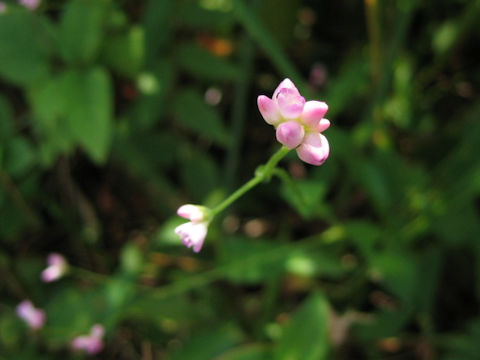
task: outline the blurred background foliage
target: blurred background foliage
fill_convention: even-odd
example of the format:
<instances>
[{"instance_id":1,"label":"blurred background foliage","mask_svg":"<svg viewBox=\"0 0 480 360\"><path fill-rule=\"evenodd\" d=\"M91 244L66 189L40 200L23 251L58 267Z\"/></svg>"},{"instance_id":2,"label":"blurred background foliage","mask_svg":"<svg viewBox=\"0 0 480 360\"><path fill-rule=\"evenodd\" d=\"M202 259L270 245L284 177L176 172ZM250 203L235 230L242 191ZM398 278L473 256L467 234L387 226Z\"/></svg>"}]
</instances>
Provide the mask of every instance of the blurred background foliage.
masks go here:
<instances>
[{"instance_id":1,"label":"blurred background foliage","mask_svg":"<svg viewBox=\"0 0 480 360\"><path fill-rule=\"evenodd\" d=\"M480 11L479 0L367 0L363 1L263 0L46 0L33 12L10 1L0 19L0 349L0 360L82 358L69 349L70 340L99 322L107 326L106 347L97 359L213 359L222 360L413 359L478 360L480 275L480 163L478 159L480 139L480 32L476 24ZM292 154L282 163L295 183L274 181L253 190L211 225L205 248L198 256L182 246L172 229L182 222L174 212L183 203L215 204L251 176L278 146L271 127L264 123L256 107L256 95L269 94L285 76L293 79L307 99L320 99L329 103L331 157L319 168L304 165ZM27 297L47 312L47 325L34 335L15 315L14 306ZM72 266L70 275L54 284L41 283L39 276L49 252L64 253Z\"/></svg>"}]
</instances>

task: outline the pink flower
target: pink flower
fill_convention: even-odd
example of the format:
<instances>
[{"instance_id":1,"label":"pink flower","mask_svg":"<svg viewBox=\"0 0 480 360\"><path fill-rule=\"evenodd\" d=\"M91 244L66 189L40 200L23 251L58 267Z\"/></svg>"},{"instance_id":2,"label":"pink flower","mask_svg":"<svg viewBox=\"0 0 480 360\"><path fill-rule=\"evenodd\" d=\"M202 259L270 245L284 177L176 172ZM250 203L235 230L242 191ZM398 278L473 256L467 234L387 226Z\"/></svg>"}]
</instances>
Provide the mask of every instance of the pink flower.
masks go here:
<instances>
[{"instance_id":1,"label":"pink flower","mask_svg":"<svg viewBox=\"0 0 480 360\"><path fill-rule=\"evenodd\" d=\"M72 349L84 351L88 354L93 355L98 353L104 348L104 344L102 339L104 335L104 328L101 324L97 324L92 327L89 335L79 336L75 338L72 342Z\"/></svg>"},{"instance_id":2,"label":"pink flower","mask_svg":"<svg viewBox=\"0 0 480 360\"><path fill-rule=\"evenodd\" d=\"M191 222L187 222L175 228L175 233L179 235L184 245L189 248L193 248L193 252L199 252L203 245L208 229L208 224L203 222L199 223Z\"/></svg>"},{"instance_id":3,"label":"pink flower","mask_svg":"<svg viewBox=\"0 0 480 360\"><path fill-rule=\"evenodd\" d=\"M305 101L291 80L285 79L278 86L274 92L271 99L264 95L260 95L257 99L259 110L266 122L272 125L276 128L276 134L277 140L289 149L297 148L297 152L301 160L313 165L320 165L328 158L329 152L329 145L327 139L320 133L327 129L330 125L329 120L323 118L328 110L328 106L325 102L317 101Z\"/></svg>"},{"instance_id":4,"label":"pink flower","mask_svg":"<svg viewBox=\"0 0 480 360\"><path fill-rule=\"evenodd\" d=\"M42 328L45 322L46 318L45 312L41 309L37 309L33 306L32 302L28 300L24 300L17 306L16 310L17 314L20 318L26 322L31 329L36 330Z\"/></svg>"},{"instance_id":5,"label":"pink flower","mask_svg":"<svg viewBox=\"0 0 480 360\"><path fill-rule=\"evenodd\" d=\"M325 162L329 155L329 145L327 140L325 136L319 133L311 133L306 135L303 142L296 150L298 155L300 159L309 164L319 166Z\"/></svg>"},{"instance_id":6,"label":"pink flower","mask_svg":"<svg viewBox=\"0 0 480 360\"><path fill-rule=\"evenodd\" d=\"M56 253L52 253L48 256L47 261L48 267L42 272L41 277L44 282L51 282L57 280L63 276L67 272L68 268L68 263L62 255Z\"/></svg>"},{"instance_id":7,"label":"pink flower","mask_svg":"<svg viewBox=\"0 0 480 360\"><path fill-rule=\"evenodd\" d=\"M197 205L187 204L182 206L177 210L177 214L182 217L190 220L190 221L176 227L174 231L179 235L184 245L189 248L193 248L193 252L199 252L203 245L208 230L208 226L210 219L209 208Z\"/></svg>"},{"instance_id":8,"label":"pink flower","mask_svg":"<svg viewBox=\"0 0 480 360\"><path fill-rule=\"evenodd\" d=\"M6 11L7 7L4 2L0 1L0 14L5 13Z\"/></svg>"},{"instance_id":9,"label":"pink flower","mask_svg":"<svg viewBox=\"0 0 480 360\"><path fill-rule=\"evenodd\" d=\"M19 3L23 6L30 10L35 10L40 4L41 0L19 0Z\"/></svg>"}]
</instances>

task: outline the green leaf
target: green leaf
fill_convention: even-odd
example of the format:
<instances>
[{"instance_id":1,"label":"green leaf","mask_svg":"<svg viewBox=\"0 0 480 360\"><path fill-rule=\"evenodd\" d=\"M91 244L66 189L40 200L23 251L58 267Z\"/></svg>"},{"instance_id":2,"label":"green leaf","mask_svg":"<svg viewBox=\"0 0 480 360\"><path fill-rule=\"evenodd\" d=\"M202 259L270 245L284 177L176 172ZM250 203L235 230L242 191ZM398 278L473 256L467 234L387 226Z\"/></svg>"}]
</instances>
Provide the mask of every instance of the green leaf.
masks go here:
<instances>
[{"instance_id":1,"label":"green leaf","mask_svg":"<svg viewBox=\"0 0 480 360\"><path fill-rule=\"evenodd\" d=\"M111 35L102 50L101 58L106 64L120 74L131 78L138 74L143 63L144 57L144 32L142 28L134 25L127 33Z\"/></svg>"},{"instance_id":2,"label":"green leaf","mask_svg":"<svg viewBox=\"0 0 480 360\"><path fill-rule=\"evenodd\" d=\"M213 359L224 351L239 343L242 339L242 336L238 329L234 327L225 325L217 328L211 329L211 327L200 329L195 333L192 334L191 338L184 342L183 343L181 348L169 357L172 360L185 360L183 359L196 360Z\"/></svg>"},{"instance_id":3,"label":"green leaf","mask_svg":"<svg viewBox=\"0 0 480 360\"><path fill-rule=\"evenodd\" d=\"M288 248L283 251L279 251L278 245L273 242L269 242L258 239L254 240L244 237L236 237L222 238L224 249L221 261L225 266L225 276L233 282L245 284L256 284L270 278L275 277L281 274L285 271L285 261L291 251Z\"/></svg>"},{"instance_id":4,"label":"green leaf","mask_svg":"<svg viewBox=\"0 0 480 360\"><path fill-rule=\"evenodd\" d=\"M64 344L69 343L74 336L87 333L90 331L91 326L97 322L104 323L104 316L106 309L104 294L102 290L83 289L79 291L72 287L50 294L49 301L46 303L45 310L48 315L47 328L44 330L49 343L58 346L64 346Z\"/></svg>"},{"instance_id":5,"label":"green leaf","mask_svg":"<svg viewBox=\"0 0 480 360\"><path fill-rule=\"evenodd\" d=\"M227 33L231 30L235 23L231 9L231 5L229 1L211 1L183 0L179 1L175 1L176 9L176 13L180 14L182 23L187 27L204 32L207 30L217 33Z\"/></svg>"},{"instance_id":6,"label":"green leaf","mask_svg":"<svg viewBox=\"0 0 480 360\"><path fill-rule=\"evenodd\" d=\"M61 21L60 32L60 50L63 57L66 61L85 63L92 61L98 53L102 39L102 31L107 3L105 0L74 0L68 3Z\"/></svg>"},{"instance_id":7,"label":"green leaf","mask_svg":"<svg viewBox=\"0 0 480 360\"><path fill-rule=\"evenodd\" d=\"M415 294L418 283L418 266L413 257L406 254L401 254L397 252L388 252L390 253L377 254L372 260L371 267L374 277L377 277L386 288L391 291L407 304L414 303L416 299Z\"/></svg>"},{"instance_id":8,"label":"green leaf","mask_svg":"<svg viewBox=\"0 0 480 360\"><path fill-rule=\"evenodd\" d=\"M225 353L214 359L217 360L268 360L272 358L270 350L266 346L260 345L252 345L248 345L240 346Z\"/></svg>"},{"instance_id":9,"label":"green leaf","mask_svg":"<svg viewBox=\"0 0 480 360\"><path fill-rule=\"evenodd\" d=\"M100 163L104 162L108 154L111 142L113 129L112 118L112 91L109 76L102 68L94 68L86 71L67 71L64 76L66 95L66 101L68 110L67 119L67 124L72 135L85 150L95 162Z\"/></svg>"},{"instance_id":10,"label":"green leaf","mask_svg":"<svg viewBox=\"0 0 480 360\"><path fill-rule=\"evenodd\" d=\"M295 180L285 178L283 182L282 193L283 197L305 218L311 218L316 215L321 214L329 213L328 207L325 205L324 198L327 190L325 184L314 180Z\"/></svg>"},{"instance_id":11,"label":"green leaf","mask_svg":"<svg viewBox=\"0 0 480 360\"><path fill-rule=\"evenodd\" d=\"M187 71L198 78L210 81L230 81L238 79L241 74L240 69L235 65L223 58L219 57L204 49L194 44L188 43L180 46L178 53L178 60L181 66Z\"/></svg>"},{"instance_id":12,"label":"green leaf","mask_svg":"<svg viewBox=\"0 0 480 360\"><path fill-rule=\"evenodd\" d=\"M42 81L49 75L49 59L51 47L51 40L48 33L46 24L43 19L28 11L23 11L13 9L4 14L1 14L0 23L0 75L6 80L20 86L28 86Z\"/></svg>"},{"instance_id":13,"label":"green leaf","mask_svg":"<svg viewBox=\"0 0 480 360\"><path fill-rule=\"evenodd\" d=\"M274 360L318 360L327 359L328 347L328 304L326 299L319 293L312 293L295 312L290 321L284 329L282 335L274 349Z\"/></svg>"},{"instance_id":14,"label":"green leaf","mask_svg":"<svg viewBox=\"0 0 480 360\"><path fill-rule=\"evenodd\" d=\"M202 152L195 149L186 149L182 155L181 177L183 185L188 191L192 199L196 202L203 202L206 196L217 188L219 184L219 172L217 164L208 153Z\"/></svg>"},{"instance_id":15,"label":"green leaf","mask_svg":"<svg viewBox=\"0 0 480 360\"><path fill-rule=\"evenodd\" d=\"M33 146L28 142L26 138L18 136L14 138L9 144L6 150L5 161L5 169L10 175L15 176L22 176L26 174L34 165L36 161L36 155Z\"/></svg>"},{"instance_id":16,"label":"green leaf","mask_svg":"<svg viewBox=\"0 0 480 360\"><path fill-rule=\"evenodd\" d=\"M200 135L204 136L221 145L227 146L230 141L230 136L216 111L205 103L202 97L198 92L189 89L179 94L176 98L173 105L173 113L177 120L186 128Z\"/></svg>"}]
</instances>

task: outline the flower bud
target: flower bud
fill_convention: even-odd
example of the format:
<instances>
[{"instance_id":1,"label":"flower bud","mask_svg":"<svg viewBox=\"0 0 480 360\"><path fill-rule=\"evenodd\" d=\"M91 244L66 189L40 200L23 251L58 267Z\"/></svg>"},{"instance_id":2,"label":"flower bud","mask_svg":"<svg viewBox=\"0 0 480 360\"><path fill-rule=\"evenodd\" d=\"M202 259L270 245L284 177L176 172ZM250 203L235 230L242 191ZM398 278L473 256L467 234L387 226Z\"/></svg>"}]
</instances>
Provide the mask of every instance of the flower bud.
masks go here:
<instances>
[{"instance_id":1,"label":"flower bud","mask_svg":"<svg viewBox=\"0 0 480 360\"><path fill-rule=\"evenodd\" d=\"M193 248L193 251L197 253L201 250L208 230L208 223L204 222L197 223L193 222L188 222L183 224L176 227L174 232L179 235L184 245L189 248Z\"/></svg>"},{"instance_id":2,"label":"flower bud","mask_svg":"<svg viewBox=\"0 0 480 360\"><path fill-rule=\"evenodd\" d=\"M42 272L41 277L44 282L52 282L60 278L67 272L68 268L68 264L66 260L62 255L55 253L51 253L47 259L47 263L48 267Z\"/></svg>"},{"instance_id":3,"label":"flower bud","mask_svg":"<svg viewBox=\"0 0 480 360\"><path fill-rule=\"evenodd\" d=\"M307 125L312 127L316 127L328 110L328 106L325 102L315 101L306 101L301 117L302 121Z\"/></svg>"},{"instance_id":4,"label":"flower bud","mask_svg":"<svg viewBox=\"0 0 480 360\"><path fill-rule=\"evenodd\" d=\"M25 300L18 305L16 309L17 314L20 318L26 322L31 329L36 330L42 328L45 322L46 318L45 312L42 310L34 307L31 301Z\"/></svg>"},{"instance_id":5,"label":"flower bud","mask_svg":"<svg viewBox=\"0 0 480 360\"><path fill-rule=\"evenodd\" d=\"M308 133L304 138L303 142L296 150L298 155L300 159L307 163L317 166L323 164L329 155L329 146L328 141L325 136L319 133Z\"/></svg>"},{"instance_id":6,"label":"flower bud","mask_svg":"<svg viewBox=\"0 0 480 360\"><path fill-rule=\"evenodd\" d=\"M79 336L75 338L72 342L72 348L76 350L80 350L85 352L90 355L98 354L103 348L104 344L102 339L104 335L104 327L99 324L95 324L91 329L90 335Z\"/></svg>"},{"instance_id":7,"label":"flower bud","mask_svg":"<svg viewBox=\"0 0 480 360\"><path fill-rule=\"evenodd\" d=\"M206 212L208 211L206 207L196 205L188 204L184 204L186 205L182 205L177 211L177 214L182 217L194 222L200 222L206 220Z\"/></svg>"},{"instance_id":8,"label":"flower bud","mask_svg":"<svg viewBox=\"0 0 480 360\"><path fill-rule=\"evenodd\" d=\"M273 100L264 95L260 95L257 99L257 104L260 112L265 121L269 124L274 125L280 121L280 115L277 106Z\"/></svg>"},{"instance_id":9,"label":"flower bud","mask_svg":"<svg viewBox=\"0 0 480 360\"><path fill-rule=\"evenodd\" d=\"M293 121L288 121L280 124L277 128L276 133L276 139L286 147L290 149L296 148L302 141L305 134L303 126L297 122L292 120Z\"/></svg>"}]
</instances>

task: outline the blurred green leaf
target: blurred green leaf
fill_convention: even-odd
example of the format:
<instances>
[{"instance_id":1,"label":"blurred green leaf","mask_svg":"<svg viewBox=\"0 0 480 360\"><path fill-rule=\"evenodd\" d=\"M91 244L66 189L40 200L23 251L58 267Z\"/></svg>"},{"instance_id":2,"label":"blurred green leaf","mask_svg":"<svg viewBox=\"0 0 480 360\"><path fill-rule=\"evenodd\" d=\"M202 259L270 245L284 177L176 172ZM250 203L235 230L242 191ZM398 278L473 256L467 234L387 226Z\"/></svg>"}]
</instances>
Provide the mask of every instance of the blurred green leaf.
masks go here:
<instances>
[{"instance_id":1,"label":"blurred green leaf","mask_svg":"<svg viewBox=\"0 0 480 360\"><path fill-rule=\"evenodd\" d=\"M232 0L234 7L233 13L238 22L242 25L250 36L255 40L265 53L276 68L278 72L292 79L301 92L305 94L309 92L299 72L283 50L271 34L264 25L254 10L245 2L241 0Z\"/></svg>"},{"instance_id":2,"label":"blurred green leaf","mask_svg":"<svg viewBox=\"0 0 480 360\"><path fill-rule=\"evenodd\" d=\"M343 277L346 273L346 269L335 255L327 252L315 251L293 250L288 254L285 266L287 271L296 275L309 277L320 276L324 278L331 278L333 279Z\"/></svg>"},{"instance_id":3,"label":"blurred green leaf","mask_svg":"<svg viewBox=\"0 0 480 360\"><path fill-rule=\"evenodd\" d=\"M288 254L287 250L279 252L274 243L265 241L258 239L253 240L245 237L232 237L222 239L224 248L224 252L222 258L222 263L225 264L225 275L232 281L245 284L255 284L270 278L277 276L285 271L285 261ZM234 266L229 266L229 264L234 264ZM272 252L276 249L276 253Z\"/></svg>"},{"instance_id":4,"label":"blurred green leaf","mask_svg":"<svg viewBox=\"0 0 480 360\"><path fill-rule=\"evenodd\" d=\"M133 26L124 33L111 35L109 39L102 48L101 57L106 64L121 75L131 78L138 74L143 64L145 52L144 45L144 35L143 28L137 26Z\"/></svg>"},{"instance_id":5,"label":"blurred green leaf","mask_svg":"<svg viewBox=\"0 0 480 360\"><path fill-rule=\"evenodd\" d=\"M370 75L368 63L364 58L356 56L352 59L347 60L345 64L343 64L336 78L330 80L327 92L325 98L329 106L329 110L327 114L328 118L335 118L337 114L340 114L344 109L348 110L353 100L368 91Z\"/></svg>"},{"instance_id":6,"label":"blurred green leaf","mask_svg":"<svg viewBox=\"0 0 480 360\"><path fill-rule=\"evenodd\" d=\"M308 219L320 215L324 215L330 211L324 202L324 198L327 190L325 184L312 180L293 180L288 182L284 181L283 184L282 193L285 199L304 217Z\"/></svg>"},{"instance_id":7,"label":"blurred green leaf","mask_svg":"<svg viewBox=\"0 0 480 360\"><path fill-rule=\"evenodd\" d=\"M224 353L218 357L215 358L215 360L268 360L272 359L271 351L265 346L261 345L245 345L233 349Z\"/></svg>"},{"instance_id":8,"label":"blurred green leaf","mask_svg":"<svg viewBox=\"0 0 480 360\"><path fill-rule=\"evenodd\" d=\"M282 335L274 349L274 360L318 360L327 359L327 355L329 350L328 329L328 310L329 306L324 296L319 293L312 293L295 312L283 331Z\"/></svg>"},{"instance_id":9,"label":"blurred green leaf","mask_svg":"<svg viewBox=\"0 0 480 360\"><path fill-rule=\"evenodd\" d=\"M6 350L12 348L16 348L19 344L21 340L21 335L25 328L26 327L19 318L14 315L12 310L12 313L8 314L3 314L0 317L0 340L1 348Z\"/></svg>"},{"instance_id":10,"label":"blurred green leaf","mask_svg":"<svg viewBox=\"0 0 480 360\"><path fill-rule=\"evenodd\" d=\"M391 291L407 304L414 303L416 299L415 294L417 290L418 282L418 267L414 257L407 254L402 254L398 252L390 252L388 253L378 254L373 258L371 260L371 267L374 278L378 277L380 281L387 289Z\"/></svg>"},{"instance_id":11,"label":"blurred green leaf","mask_svg":"<svg viewBox=\"0 0 480 360\"><path fill-rule=\"evenodd\" d=\"M73 337L84 334L89 333L92 325L96 323L103 323L106 306L103 291L97 291L94 289L77 289L74 287L68 287L52 293L51 292L49 300L45 307L47 315L47 326L45 332L49 343L55 346L63 346L70 343Z\"/></svg>"},{"instance_id":12,"label":"blurred green leaf","mask_svg":"<svg viewBox=\"0 0 480 360\"><path fill-rule=\"evenodd\" d=\"M148 66L158 61L159 54L167 47L168 43L172 36L173 21L174 15L174 4L177 2L173 0L147 0L144 12L144 16L142 24L145 30L146 62Z\"/></svg>"},{"instance_id":13,"label":"blurred green leaf","mask_svg":"<svg viewBox=\"0 0 480 360\"><path fill-rule=\"evenodd\" d=\"M240 69L235 65L226 59L215 55L203 48L193 43L186 43L179 46L178 53L177 55L179 63L184 69L194 76L209 81L232 81L238 79L241 75Z\"/></svg>"},{"instance_id":14,"label":"blurred green leaf","mask_svg":"<svg viewBox=\"0 0 480 360\"><path fill-rule=\"evenodd\" d=\"M24 175L33 168L36 162L36 154L34 149L30 142L26 138L18 136L14 138L10 141L8 146L6 150L5 159L5 169L10 175L15 177Z\"/></svg>"},{"instance_id":15,"label":"blurred green leaf","mask_svg":"<svg viewBox=\"0 0 480 360\"><path fill-rule=\"evenodd\" d=\"M215 110L207 105L200 94L198 92L189 89L178 94L173 103L173 113L180 124L186 128L215 142L220 145L227 147L230 142L230 135L227 130L221 119Z\"/></svg>"},{"instance_id":16,"label":"blurred green leaf","mask_svg":"<svg viewBox=\"0 0 480 360\"><path fill-rule=\"evenodd\" d=\"M60 32L60 51L64 59L69 62L78 63L87 63L92 61L96 56L100 48L103 34L102 33L106 9L108 4L106 0L73 0L68 2L61 19Z\"/></svg>"},{"instance_id":17,"label":"blurred green leaf","mask_svg":"<svg viewBox=\"0 0 480 360\"><path fill-rule=\"evenodd\" d=\"M344 225L348 238L354 245L362 255L368 259L372 258L377 254L375 250L376 247L381 240L381 230L375 223L367 221L359 221L352 221L344 223Z\"/></svg>"},{"instance_id":18,"label":"blurred green leaf","mask_svg":"<svg viewBox=\"0 0 480 360\"><path fill-rule=\"evenodd\" d=\"M113 105L113 96L109 77L103 68L94 68L86 71L67 71L64 75L64 79L67 93L65 93L68 112L67 115L67 121L69 129L72 135L96 163L101 163L105 162L109 152L113 131L113 121L112 117Z\"/></svg>"},{"instance_id":19,"label":"blurred green leaf","mask_svg":"<svg viewBox=\"0 0 480 360\"><path fill-rule=\"evenodd\" d=\"M49 61L51 50L51 39L44 19L29 11L13 9L4 14L1 14L0 23L0 75L6 80L20 86L28 86L45 80L49 73L50 69Z\"/></svg>"},{"instance_id":20,"label":"blurred green leaf","mask_svg":"<svg viewBox=\"0 0 480 360\"><path fill-rule=\"evenodd\" d=\"M230 348L239 343L243 338L243 337L239 330L232 326L226 325L214 328L209 327L200 329L195 333L192 334L190 338L183 342L182 347L181 347L171 355L170 360L182 360L187 359L195 360L214 359L225 350Z\"/></svg>"},{"instance_id":21,"label":"blurred green leaf","mask_svg":"<svg viewBox=\"0 0 480 360\"><path fill-rule=\"evenodd\" d=\"M180 170L182 182L192 198L195 202L200 203L212 192L218 187L220 183L219 170L217 165L213 158L207 153L200 152L195 149L186 149L181 156L182 166Z\"/></svg>"},{"instance_id":22,"label":"blurred green leaf","mask_svg":"<svg viewBox=\"0 0 480 360\"><path fill-rule=\"evenodd\" d=\"M187 0L178 0L175 2L176 8L176 13L181 15L181 19L185 26L202 31L209 30L223 33L228 31L235 23L230 9L225 9L211 8L215 5L222 6L221 2L213 3L215 2L210 2L213 6L207 8L205 1ZM225 7L228 7L228 1L223 2Z\"/></svg>"}]
</instances>

